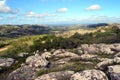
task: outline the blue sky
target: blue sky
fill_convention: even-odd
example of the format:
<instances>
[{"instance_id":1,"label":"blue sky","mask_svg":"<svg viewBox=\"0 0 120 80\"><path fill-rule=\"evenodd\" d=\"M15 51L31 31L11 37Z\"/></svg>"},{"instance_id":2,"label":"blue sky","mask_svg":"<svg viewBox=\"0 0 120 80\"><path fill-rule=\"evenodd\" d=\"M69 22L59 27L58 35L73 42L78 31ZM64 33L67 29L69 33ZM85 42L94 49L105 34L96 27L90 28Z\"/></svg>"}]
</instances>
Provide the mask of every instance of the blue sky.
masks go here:
<instances>
[{"instance_id":1,"label":"blue sky","mask_svg":"<svg viewBox=\"0 0 120 80\"><path fill-rule=\"evenodd\" d=\"M105 23L103 22L112 23L116 23L120 22L120 8L119 10L120 4L120 0L0 0L0 24L57 24L74 23Z\"/></svg>"}]
</instances>

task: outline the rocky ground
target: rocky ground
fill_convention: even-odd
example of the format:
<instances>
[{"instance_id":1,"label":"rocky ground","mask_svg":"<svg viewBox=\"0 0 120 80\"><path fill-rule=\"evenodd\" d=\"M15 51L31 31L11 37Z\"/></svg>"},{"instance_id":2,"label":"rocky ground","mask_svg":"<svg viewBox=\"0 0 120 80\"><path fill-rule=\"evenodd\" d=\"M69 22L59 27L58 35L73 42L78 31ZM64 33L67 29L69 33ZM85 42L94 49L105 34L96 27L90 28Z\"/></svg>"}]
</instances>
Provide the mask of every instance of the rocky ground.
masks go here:
<instances>
[{"instance_id":1,"label":"rocky ground","mask_svg":"<svg viewBox=\"0 0 120 80\"><path fill-rule=\"evenodd\" d=\"M120 80L120 43L115 43L117 44L93 44L87 45L89 44L83 44L79 47L74 49L66 49L68 50L62 49L58 49L56 50L54 49L50 51L45 50L42 54L38 51L34 52L32 56L28 56L25 61L25 62L21 64L21 67L20 67L6 75L5 79L2 80ZM0 69L2 72L3 67L9 67L13 65L18 62L20 62L14 59L10 58L0 58ZM29 54L27 53L20 53L20 57L25 57Z\"/></svg>"}]
</instances>

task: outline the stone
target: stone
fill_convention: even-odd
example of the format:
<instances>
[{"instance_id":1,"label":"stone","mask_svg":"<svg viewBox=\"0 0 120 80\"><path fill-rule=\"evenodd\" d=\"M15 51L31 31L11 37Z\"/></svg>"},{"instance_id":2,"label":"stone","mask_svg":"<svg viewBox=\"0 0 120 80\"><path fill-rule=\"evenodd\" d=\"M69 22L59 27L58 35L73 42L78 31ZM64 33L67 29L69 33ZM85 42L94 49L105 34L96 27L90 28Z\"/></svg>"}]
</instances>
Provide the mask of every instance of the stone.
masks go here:
<instances>
[{"instance_id":1,"label":"stone","mask_svg":"<svg viewBox=\"0 0 120 80\"><path fill-rule=\"evenodd\" d=\"M0 67L9 67L16 61L14 59L10 58L0 58Z\"/></svg>"},{"instance_id":2,"label":"stone","mask_svg":"<svg viewBox=\"0 0 120 80\"><path fill-rule=\"evenodd\" d=\"M120 52L119 52L113 57L120 57Z\"/></svg>"},{"instance_id":3,"label":"stone","mask_svg":"<svg viewBox=\"0 0 120 80\"><path fill-rule=\"evenodd\" d=\"M70 80L108 80L108 79L104 72L103 72L99 70L93 70L95 69L91 70L86 70L79 72L76 73L71 76Z\"/></svg>"},{"instance_id":4,"label":"stone","mask_svg":"<svg viewBox=\"0 0 120 80\"><path fill-rule=\"evenodd\" d=\"M108 60L110 58L103 58L97 57L97 60L102 61L100 62Z\"/></svg>"},{"instance_id":5,"label":"stone","mask_svg":"<svg viewBox=\"0 0 120 80\"><path fill-rule=\"evenodd\" d=\"M36 54L32 56L30 56L26 59L26 63L25 64L23 63L22 62L21 67L15 70L9 74L6 80L31 80L35 79L36 72L41 68L45 68L46 66L47 64L48 66L48 61L44 58L39 55L40 54Z\"/></svg>"},{"instance_id":6,"label":"stone","mask_svg":"<svg viewBox=\"0 0 120 80\"><path fill-rule=\"evenodd\" d=\"M69 80L72 74L73 76L74 72L75 71L61 71L59 72L53 72L46 74L43 75L38 77L39 78L34 79L37 80Z\"/></svg>"},{"instance_id":7,"label":"stone","mask_svg":"<svg viewBox=\"0 0 120 80\"><path fill-rule=\"evenodd\" d=\"M110 47L101 47L100 49L100 53L109 54L113 54L115 52L113 51L112 51Z\"/></svg>"},{"instance_id":8,"label":"stone","mask_svg":"<svg viewBox=\"0 0 120 80\"><path fill-rule=\"evenodd\" d=\"M44 58L39 55L40 54L35 54L35 56L29 56L26 60L26 64L27 64L32 67L45 67L48 63L48 61Z\"/></svg>"},{"instance_id":9,"label":"stone","mask_svg":"<svg viewBox=\"0 0 120 80\"><path fill-rule=\"evenodd\" d=\"M108 66L108 74L111 79L112 80L120 80L120 65L115 65L113 66Z\"/></svg>"},{"instance_id":10,"label":"stone","mask_svg":"<svg viewBox=\"0 0 120 80\"><path fill-rule=\"evenodd\" d=\"M120 44L113 44L114 46L112 49L115 51L120 52Z\"/></svg>"},{"instance_id":11,"label":"stone","mask_svg":"<svg viewBox=\"0 0 120 80\"><path fill-rule=\"evenodd\" d=\"M119 64L120 62L120 57L116 57L113 59L114 63Z\"/></svg>"},{"instance_id":12,"label":"stone","mask_svg":"<svg viewBox=\"0 0 120 80\"><path fill-rule=\"evenodd\" d=\"M82 50L78 50L78 54L80 55L84 53L83 52Z\"/></svg>"},{"instance_id":13,"label":"stone","mask_svg":"<svg viewBox=\"0 0 120 80\"><path fill-rule=\"evenodd\" d=\"M56 50L53 54L54 57L78 57L78 55L74 53L66 51L62 49L58 49L60 50Z\"/></svg>"},{"instance_id":14,"label":"stone","mask_svg":"<svg viewBox=\"0 0 120 80\"><path fill-rule=\"evenodd\" d=\"M52 56L53 55L49 52L44 52L41 56L41 57L46 58L51 58Z\"/></svg>"},{"instance_id":15,"label":"stone","mask_svg":"<svg viewBox=\"0 0 120 80\"><path fill-rule=\"evenodd\" d=\"M17 69L10 73L6 79L7 80L33 80L35 77L36 70L35 72L33 68L26 65L24 66L23 66Z\"/></svg>"},{"instance_id":16,"label":"stone","mask_svg":"<svg viewBox=\"0 0 120 80\"><path fill-rule=\"evenodd\" d=\"M83 44L82 43L81 48L84 53L94 54L93 53L106 54L114 54L115 52L115 51L111 50L115 48L114 45L110 44L112 45L104 44L89 44L91 45L87 44Z\"/></svg>"},{"instance_id":17,"label":"stone","mask_svg":"<svg viewBox=\"0 0 120 80\"><path fill-rule=\"evenodd\" d=\"M81 49L82 49L84 53L89 53L90 54L94 53L98 53L98 52L97 48L92 45L84 44L82 46L81 44Z\"/></svg>"},{"instance_id":18,"label":"stone","mask_svg":"<svg viewBox=\"0 0 120 80\"><path fill-rule=\"evenodd\" d=\"M120 64L120 57L116 57L113 59L108 59L97 64L96 68L100 69L101 70L106 70L107 66L108 66L116 64Z\"/></svg>"},{"instance_id":19,"label":"stone","mask_svg":"<svg viewBox=\"0 0 120 80\"><path fill-rule=\"evenodd\" d=\"M108 66L114 63L113 59L108 59L106 60L101 62L97 64L96 68L97 68L101 70L106 70L107 66Z\"/></svg>"},{"instance_id":20,"label":"stone","mask_svg":"<svg viewBox=\"0 0 120 80\"><path fill-rule=\"evenodd\" d=\"M93 60L97 58L97 55L87 54L87 53L82 55L81 54L80 59L85 60Z\"/></svg>"}]
</instances>

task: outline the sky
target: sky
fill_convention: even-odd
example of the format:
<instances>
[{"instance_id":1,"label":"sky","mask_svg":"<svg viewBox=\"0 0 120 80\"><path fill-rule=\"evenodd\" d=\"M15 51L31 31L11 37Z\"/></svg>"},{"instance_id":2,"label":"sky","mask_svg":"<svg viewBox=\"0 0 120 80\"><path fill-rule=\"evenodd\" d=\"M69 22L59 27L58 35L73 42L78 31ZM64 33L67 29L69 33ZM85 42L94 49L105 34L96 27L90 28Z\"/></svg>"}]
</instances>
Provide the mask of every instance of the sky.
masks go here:
<instances>
[{"instance_id":1,"label":"sky","mask_svg":"<svg viewBox=\"0 0 120 80\"><path fill-rule=\"evenodd\" d=\"M89 23L119 23L120 21L120 0L0 0L0 24L75 24L82 23L80 24Z\"/></svg>"}]
</instances>

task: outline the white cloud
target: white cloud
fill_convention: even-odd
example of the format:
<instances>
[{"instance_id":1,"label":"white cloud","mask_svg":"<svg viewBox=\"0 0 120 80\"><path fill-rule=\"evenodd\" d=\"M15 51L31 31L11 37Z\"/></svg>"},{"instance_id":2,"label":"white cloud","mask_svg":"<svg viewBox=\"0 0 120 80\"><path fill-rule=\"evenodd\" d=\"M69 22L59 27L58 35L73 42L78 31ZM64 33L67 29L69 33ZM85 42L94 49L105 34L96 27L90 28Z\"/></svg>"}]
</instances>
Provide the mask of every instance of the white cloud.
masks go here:
<instances>
[{"instance_id":1,"label":"white cloud","mask_svg":"<svg viewBox=\"0 0 120 80\"><path fill-rule=\"evenodd\" d=\"M100 10L101 8L101 6L97 4L96 5L92 5L87 8L85 9L89 11Z\"/></svg>"},{"instance_id":2,"label":"white cloud","mask_svg":"<svg viewBox=\"0 0 120 80\"><path fill-rule=\"evenodd\" d=\"M10 15L6 18L11 19L15 19L17 17L14 15Z\"/></svg>"},{"instance_id":3,"label":"white cloud","mask_svg":"<svg viewBox=\"0 0 120 80\"><path fill-rule=\"evenodd\" d=\"M0 16L0 20L3 20L3 18L4 17Z\"/></svg>"},{"instance_id":4,"label":"white cloud","mask_svg":"<svg viewBox=\"0 0 120 80\"><path fill-rule=\"evenodd\" d=\"M57 12L63 13L68 11L68 8L61 8L56 11Z\"/></svg>"},{"instance_id":5,"label":"white cloud","mask_svg":"<svg viewBox=\"0 0 120 80\"><path fill-rule=\"evenodd\" d=\"M13 14L18 12L18 10L16 9L14 10L10 8L10 7L5 4L6 2L6 0L2 0L1 2L0 0L0 13L12 13Z\"/></svg>"},{"instance_id":6,"label":"white cloud","mask_svg":"<svg viewBox=\"0 0 120 80\"><path fill-rule=\"evenodd\" d=\"M41 14L30 11L30 12L25 13L25 17L32 18L42 18L46 17L57 16L56 14L52 14L44 13Z\"/></svg>"}]
</instances>

